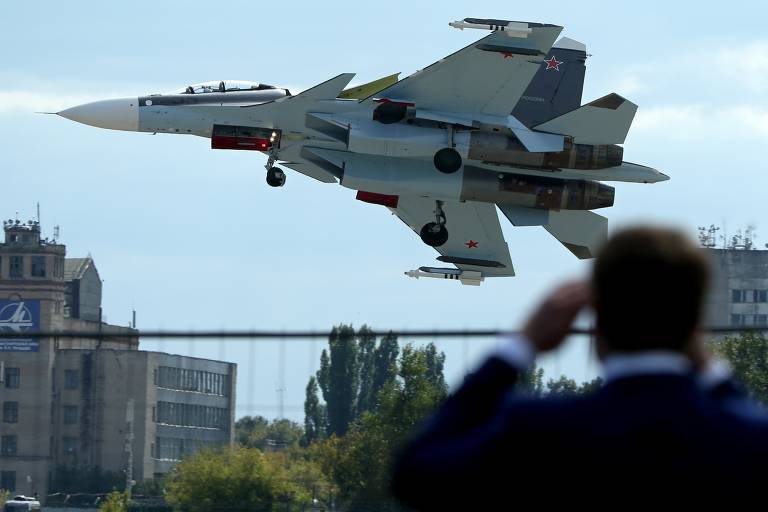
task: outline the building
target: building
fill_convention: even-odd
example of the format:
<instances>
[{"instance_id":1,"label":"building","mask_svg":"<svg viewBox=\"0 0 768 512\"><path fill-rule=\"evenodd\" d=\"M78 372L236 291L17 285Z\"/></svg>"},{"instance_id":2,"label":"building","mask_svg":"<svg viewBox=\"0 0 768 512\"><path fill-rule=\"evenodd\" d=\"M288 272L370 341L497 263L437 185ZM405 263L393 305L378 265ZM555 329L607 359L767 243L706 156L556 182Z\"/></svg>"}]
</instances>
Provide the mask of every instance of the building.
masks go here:
<instances>
[{"instance_id":1,"label":"building","mask_svg":"<svg viewBox=\"0 0 768 512\"><path fill-rule=\"evenodd\" d=\"M139 481L165 474L177 460L205 446L230 445L234 439L234 416L236 364L139 350L139 330L102 322L101 305L102 283L92 257L67 259L65 245L41 237L38 222L4 221L5 242L0 244L0 406L0 488L24 494L45 496L60 473L81 473L88 468L123 476L131 465L133 479ZM19 338L26 330L47 332L68 331L83 333L81 337ZM1 337L13 331L15 338Z\"/></svg>"},{"instance_id":2,"label":"building","mask_svg":"<svg viewBox=\"0 0 768 512\"><path fill-rule=\"evenodd\" d=\"M744 234L740 232L729 240L720 248L716 248L714 235L718 228L701 228L700 240L712 262L713 276L707 303L706 325L725 327L768 327L768 250L759 250L754 247L752 229L747 229Z\"/></svg>"}]
</instances>

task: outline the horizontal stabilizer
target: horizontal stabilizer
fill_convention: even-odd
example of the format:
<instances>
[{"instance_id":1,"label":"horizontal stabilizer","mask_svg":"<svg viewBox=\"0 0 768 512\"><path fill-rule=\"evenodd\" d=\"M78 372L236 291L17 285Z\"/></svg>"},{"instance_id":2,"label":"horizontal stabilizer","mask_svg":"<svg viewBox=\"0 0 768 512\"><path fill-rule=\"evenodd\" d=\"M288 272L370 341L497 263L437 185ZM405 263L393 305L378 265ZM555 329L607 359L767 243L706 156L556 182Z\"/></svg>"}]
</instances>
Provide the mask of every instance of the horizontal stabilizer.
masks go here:
<instances>
[{"instance_id":1,"label":"horizontal stabilizer","mask_svg":"<svg viewBox=\"0 0 768 512\"><path fill-rule=\"evenodd\" d=\"M590 211L561 210L561 211L549 211L549 222L543 227L576 256L580 259L594 258L599 248L605 241L607 237L607 219Z\"/></svg>"},{"instance_id":2,"label":"horizontal stabilizer","mask_svg":"<svg viewBox=\"0 0 768 512\"><path fill-rule=\"evenodd\" d=\"M550 210L506 205L497 205L501 211L514 226L543 226L549 222L550 215Z\"/></svg>"},{"instance_id":3,"label":"horizontal stabilizer","mask_svg":"<svg viewBox=\"0 0 768 512\"><path fill-rule=\"evenodd\" d=\"M614 93L613 93L534 127L535 130L571 136L576 144L623 144L637 110L637 105Z\"/></svg>"}]
</instances>

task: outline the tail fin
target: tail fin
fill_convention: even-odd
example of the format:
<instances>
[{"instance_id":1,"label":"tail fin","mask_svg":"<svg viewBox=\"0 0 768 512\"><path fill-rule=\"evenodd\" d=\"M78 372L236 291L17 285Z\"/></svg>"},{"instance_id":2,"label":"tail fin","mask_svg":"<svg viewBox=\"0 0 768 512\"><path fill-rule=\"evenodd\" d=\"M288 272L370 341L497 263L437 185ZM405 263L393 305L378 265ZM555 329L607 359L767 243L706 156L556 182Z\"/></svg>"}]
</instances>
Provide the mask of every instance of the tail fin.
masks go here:
<instances>
[{"instance_id":1,"label":"tail fin","mask_svg":"<svg viewBox=\"0 0 768 512\"><path fill-rule=\"evenodd\" d=\"M528 127L537 125L575 109L581 105L583 86L585 74L586 48L584 44L568 38L562 38L555 43L547 57L549 59L554 58L556 65L543 64L536 74L518 103L511 114Z\"/></svg>"}]
</instances>

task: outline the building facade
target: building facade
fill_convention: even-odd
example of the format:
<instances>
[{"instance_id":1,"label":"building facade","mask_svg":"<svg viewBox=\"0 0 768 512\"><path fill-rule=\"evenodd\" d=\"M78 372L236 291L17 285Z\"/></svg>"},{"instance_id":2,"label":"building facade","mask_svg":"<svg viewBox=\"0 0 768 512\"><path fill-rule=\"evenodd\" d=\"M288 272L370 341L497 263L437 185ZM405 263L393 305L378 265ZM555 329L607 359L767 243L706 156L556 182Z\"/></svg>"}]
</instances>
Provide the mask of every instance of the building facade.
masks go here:
<instances>
[{"instance_id":1,"label":"building facade","mask_svg":"<svg viewBox=\"0 0 768 512\"><path fill-rule=\"evenodd\" d=\"M762 250L738 248L707 248L706 251L712 262L714 273L708 300L706 324L712 326L751 327L768 327L768 250Z\"/></svg>"},{"instance_id":2,"label":"building facade","mask_svg":"<svg viewBox=\"0 0 768 512\"><path fill-rule=\"evenodd\" d=\"M164 474L180 459L203 447L225 446L233 443L236 364L139 350L139 332L132 328L106 324L101 315L102 283L92 258L66 258L65 245L41 238L39 224L4 221L5 242L0 244L0 469L0 488L18 493L45 496L59 473L93 470L125 475L129 465L136 482ZM83 334L79 337L23 338L25 331L74 331Z\"/></svg>"}]
</instances>

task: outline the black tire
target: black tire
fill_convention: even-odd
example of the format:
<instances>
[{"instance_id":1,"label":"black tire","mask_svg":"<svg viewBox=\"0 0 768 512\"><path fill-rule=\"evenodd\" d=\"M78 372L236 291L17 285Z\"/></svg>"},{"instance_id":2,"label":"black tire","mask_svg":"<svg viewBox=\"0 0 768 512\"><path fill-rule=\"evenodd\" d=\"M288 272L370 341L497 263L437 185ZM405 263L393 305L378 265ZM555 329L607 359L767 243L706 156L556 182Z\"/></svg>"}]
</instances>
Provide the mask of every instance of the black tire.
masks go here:
<instances>
[{"instance_id":1,"label":"black tire","mask_svg":"<svg viewBox=\"0 0 768 512\"><path fill-rule=\"evenodd\" d=\"M443 245L447 242L449 235L445 226L437 224L435 221L424 225L420 232L420 236L423 242L428 245L434 247L438 247Z\"/></svg>"},{"instance_id":2,"label":"black tire","mask_svg":"<svg viewBox=\"0 0 768 512\"><path fill-rule=\"evenodd\" d=\"M272 187L281 187L285 184L286 180L286 176L283 170L276 167L272 167L267 173L266 180L268 184Z\"/></svg>"},{"instance_id":3,"label":"black tire","mask_svg":"<svg viewBox=\"0 0 768 512\"><path fill-rule=\"evenodd\" d=\"M460 169L462 165L462 159L459 153L454 148L445 148L436 152L434 156L434 166L441 172L448 174L454 173Z\"/></svg>"}]
</instances>

